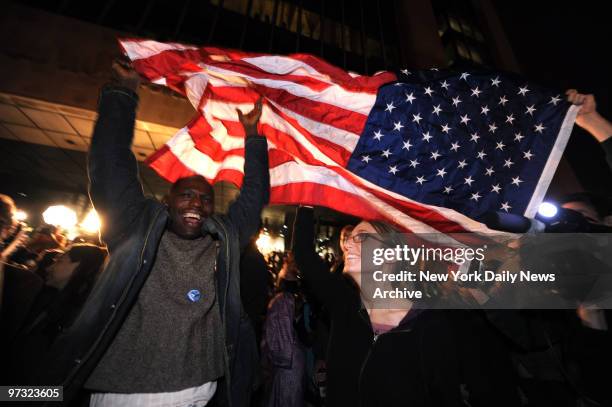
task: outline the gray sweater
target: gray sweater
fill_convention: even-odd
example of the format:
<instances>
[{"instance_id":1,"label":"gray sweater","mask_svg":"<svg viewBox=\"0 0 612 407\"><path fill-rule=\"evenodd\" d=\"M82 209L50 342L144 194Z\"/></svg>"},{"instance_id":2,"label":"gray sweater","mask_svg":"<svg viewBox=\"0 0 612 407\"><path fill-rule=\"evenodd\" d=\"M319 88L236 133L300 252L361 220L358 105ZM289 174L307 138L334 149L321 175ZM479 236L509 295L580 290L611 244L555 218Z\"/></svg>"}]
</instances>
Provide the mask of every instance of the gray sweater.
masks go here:
<instances>
[{"instance_id":1,"label":"gray sweater","mask_svg":"<svg viewBox=\"0 0 612 407\"><path fill-rule=\"evenodd\" d=\"M217 243L208 236L193 240L184 240L167 230L162 237L153 268L139 295L138 299L111 345L86 383L85 387L100 392L127 393L144 393L171 392L197 386L217 379L223 375L223 359L224 337L219 308L215 290L215 264L217 256ZM196 293L192 290L198 290L200 295L198 300Z\"/></svg>"}]
</instances>

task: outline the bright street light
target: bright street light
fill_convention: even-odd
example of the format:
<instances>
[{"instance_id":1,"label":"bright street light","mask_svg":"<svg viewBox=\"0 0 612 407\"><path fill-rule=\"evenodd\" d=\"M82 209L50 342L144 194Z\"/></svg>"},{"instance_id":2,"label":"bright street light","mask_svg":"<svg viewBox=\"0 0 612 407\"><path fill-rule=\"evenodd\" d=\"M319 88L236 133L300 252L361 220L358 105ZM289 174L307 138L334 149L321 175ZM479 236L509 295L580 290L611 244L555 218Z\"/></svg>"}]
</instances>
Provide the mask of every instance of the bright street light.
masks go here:
<instances>
[{"instance_id":1,"label":"bright street light","mask_svg":"<svg viewBox=\"0 0 612 407\"><path fill-rule=\"evenodd\" d=\"M77 217L75 211L63 205L54 205L47 208L43 213L43 218L46 223L51 225L58 226L64 229L69 229L75 226L77 222Z\"/></svg>"}]
</instances>

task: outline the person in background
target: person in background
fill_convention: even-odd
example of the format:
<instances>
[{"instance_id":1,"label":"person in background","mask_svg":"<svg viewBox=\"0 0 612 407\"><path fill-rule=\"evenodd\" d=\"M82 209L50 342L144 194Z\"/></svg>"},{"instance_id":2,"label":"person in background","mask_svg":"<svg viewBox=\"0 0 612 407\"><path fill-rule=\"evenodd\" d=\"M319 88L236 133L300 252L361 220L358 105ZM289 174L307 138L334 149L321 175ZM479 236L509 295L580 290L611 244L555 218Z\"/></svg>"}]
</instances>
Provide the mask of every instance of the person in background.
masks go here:
<instances>
[{"instance_id":1,"label":"person in background","mask_svg":"<svg viewBox=\"0 0 612 407\"><path fill-rule=\"evenodd\" d=\"M55 250L53 249L63 250L65 246L65 238L60 232L58 227L50 225L45 225L36 229L33 233L27 244L22 247L14 253L10 260L15 263L24 265L32 270L36 267L39 256L48 250Z\"/></svg>"},{"instance_id":2,"label":"person in background","mask_svg":"<svg viewBox=\"0 0 612 407\"><path fill-rule=\"evenodd\" d=\"M7 306L3 328L3 335L10 362L6 365L11 367L5 374L11 383L20 383L30 370L35 368L57 335L70 327L86 301L98 277L107 254L106 249L92 245L77 244L72 246L67 252L56 256L54 263L48 267L45 281L32 270L14 270L15 277L8 286ZM31 283L23 285L24 280Z\"/></svg>"},{"instance_id":3,"label":"person in background","mask_svg":"<svg viewBox=\"0 0 612 407\"><path fill-rule=\"evenodd\" d=\"M41 253L38 257L37 263L35 269L32 270L45 281L47 278L48 268L54 263L56 258L60 255L64 253L64 251L59 249L50 249L52 250L47 250ZM82 243L84 242L73 242L73 244Z\"/></svg>"},{"instance_id":4,"label":"person in background","mask_svg":"<svg viewBox=\"0 0 612 407\"><path fill-rule=\"evenodd\" d=\"M300 311L303 299L300 293L298 281L298 272L291 252L288 252L278 277L277 283L278 293L270 302L264 326L264 332L262 344L262 359L268 373L265 402L265 407L299 407L304 406L305 383L305 349L298 336L294 324L297 315Z\"/></svg>"},{"instance_id":5,"label":"person in background","mask_svg":"<svg viewBox=\"0 0 612 407\"><path fill-rule=\"evenodd\" d=\"M42 279L31 272L25 267L13 264L9 260L16 250L26 242L28 238L27 231L13 220L14 208L12 198L0 194L0 323L0 383L5 384L9 383L10 365L10 343L33 301L33 296L29 293L35 293L42 288Z\"/></svg>"},{"instance_id":6,"label":"person in background","mask_svg":"<svg viewBox=\"0 0 612 407\"><path fill-rule=\"evenodd\" d=\"M558 202L563 208L575 211L581 214L587 222L599 225L608 225L610 213L610 204L612 201L612 197L601 194L589 192L579 192L566 195L561 197Z\"/></svg>"},{"instance_id":7,"label":"person in background","mask_svg":"<svg viewBox=\"0 0 612 407\"><path fill-rule=\"evenodd\" d=\"M564 332L569 332L564 339L562 348L564 352L563 361L573 367L568 372L563 372L563 379L570 377L570 386L582 401L597 403L592 405L612 405L612 394L606 381L598 372L607 369L612 362L612 353L610 349L612 318L612 312L590 305L580 304L573 314L568 315ZM590 134L602 146L608 166L612 171L612 123L597 111L597 105L594 95L580 93L573 88L566 91L567 101L580 107L575 123ZM610 213L612 198L609 191L597 192L586 191L564 195L559 201L562 207L578 212L590 223L597 225L612 226L612 219Z\"/></svg>"},{"instance_id":8,"label":"person in background","mask_svg":"<svg viewBox=\"0 0 612 407\"><path fill-rule=\"evenodd\" d=\"M267 265L264 257L258 249L256 243L258 236L256 233L251 239L241 255L240 264L240 281L241 297L244 309L254 326L257 342L260 343L262 327L266 312L267 305L270 298L269 294Z\"/></svg>"},{"instance_id":9,"label":"person in background","mask_svg":"<svg viewBox=\"0 0 612 407\"><path fill-rule=\"evenodd\" d=\"M35 321L45 311L50 315L49 309L52 302L65 326L69 325L84 303L92 289L107 255L107 251L99 246L88 244L75 244L64 253L56 255L52 264L47 267L43 291L39 295L30 312L29 319L26 323ZM45 289L49 293L44 293Z\"/></svg>"},{"instance_id":10,"label":"person in background","mask_svg":"<svg viewBox=\"0 0 612 407\"><path fill-rule=\"evenodd\" d=\"M4 249L6 246L5 242L9 239L11 235L15 230L17 223L14 218L16 210L15 204L12 198L4 194L0 194L0 249Z\"/></svg>"},{"instance_id":11,"label":"person in background","mask_svg":"<svg viewBox=\"0 0 612 407\"><path fill-rule=\"evenodd\" d=\"M577 106L581 106L576 118L576 124L589 133L594 139L598 141L604 151L609 168L612 169L612 123L600 114L597 110L597 105L594 95L590 94L582 94L574 89L566 90L567 101ZM610 203L612 200L609 193L605 195L588 192L582 192L568 195L562 198L560 202L564 208L574 210L580 213L590 222L612 226L612 219L609 218Z\"/></svg>"},{"instance_id":12,"label":"person in background","mask_svg":"<svg viewBox=\"0 0 612 407\"><path fill-rule=\"evenodd\" d=\"M27 232L24 227L17 222L14 218L16 207L12 198L4 194L0 194L0 317L1 319L4 301L5 281L5 269L10 263L11 257L27 242L28 238Z\"/></svg>"},{"instance_id":13,"label":"person in background","mask_svg":"<svg viewBox=\"0 0 612 407\"><path fill-rule=\"evenodd\" d=\"M13 362L13 371L17 372L34 368L41 355L46 351L57 336L70 327L78 315L90 294L100 273L107 254L107 250L98 246L87 244L77 244L72 246L63 254L56 256L54 263L47 268L47 275L41 289L36 293L28 293L28 295L35 294L32 304L13 342L12 350Z\"/></svg>"},{"instance_id":14,"label":"person in background","mask_svg":"<svg viewBox=\"0 0 612 407\"><path fill-rule=\"evenodd\" d=\"M593 138L599 142L604 151L609 168L612 170L612 123L599 113L594 95L590 94L583 94L574 89L570 89L566 91L567 101L580 107L576 119L576 124L589 133ZM580 213L588 222L600 225L612 226L612 219L610 215L612 196L606 190L606 194L590 192L582 192L565 195L559 201L562 207ZM583 307L578 309L578 315L585 324L595 329L606 330L612 321L609 310L606 317L603 310L593 309L589 310Z\"/></svg>"},{"instance_id":15,"label":"person in background","mask_svg":"<svg viewBox=\"0 0 612 407\"><path fill-rule=\"evenodd\" d=\"M596 101L593 94L582 94L573 88L566 91L567 101L581 107L576 118L576 124L591 134L601 145L605 153L608 164L612 169L612 123L600 114L597 110Z\"/></svg>"}]
</instances>

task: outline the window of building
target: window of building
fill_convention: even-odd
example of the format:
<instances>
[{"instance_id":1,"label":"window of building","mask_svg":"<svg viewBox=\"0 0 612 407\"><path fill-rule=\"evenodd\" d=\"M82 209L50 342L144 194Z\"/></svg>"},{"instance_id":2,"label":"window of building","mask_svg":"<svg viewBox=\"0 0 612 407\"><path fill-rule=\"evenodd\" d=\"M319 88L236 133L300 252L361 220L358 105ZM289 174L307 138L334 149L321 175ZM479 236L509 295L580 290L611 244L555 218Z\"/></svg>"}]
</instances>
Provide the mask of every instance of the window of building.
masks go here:
<instances>
[{"instance_id":1,"label":"window of building","mask_svg":"<svg viewBox=\"0 0 612 407\"><path fill-rule=\"evenodd\" d=\"M432 2L438 25L438 32L442 40L448 60L450 66L457 65L467 65L490 66L491 62L487 49L487 45L483 34L479 26L477 15L469 0L432 0Z\"/></svg>"}]
</instances>

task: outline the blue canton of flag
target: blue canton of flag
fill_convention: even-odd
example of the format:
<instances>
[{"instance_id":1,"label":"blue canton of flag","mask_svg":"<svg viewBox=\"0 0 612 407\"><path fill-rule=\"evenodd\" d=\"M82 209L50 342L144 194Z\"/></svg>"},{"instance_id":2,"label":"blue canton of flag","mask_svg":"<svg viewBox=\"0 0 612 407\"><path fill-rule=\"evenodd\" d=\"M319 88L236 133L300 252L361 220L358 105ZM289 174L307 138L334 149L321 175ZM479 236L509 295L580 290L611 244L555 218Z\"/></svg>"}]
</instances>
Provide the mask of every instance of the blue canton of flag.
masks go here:
<instances>
[{"instance_id":1,"label":"blue canton of flag","mask_svg":"<svg viewBox=\"0 0 612 407\"><path fill-rule=\"evenodd\" d=\"M568 114L569 104L559 94L513 76L472 72L456 73L433 69L428 71L412 72L404 70L397 75L401 81L381 87L363 133L348 163L348 170L386 189L421 203L453 209L475 219L487 211L504 211L533 217L550 183L572 128L575 112Z\"/></svg>"}]
</instances>

